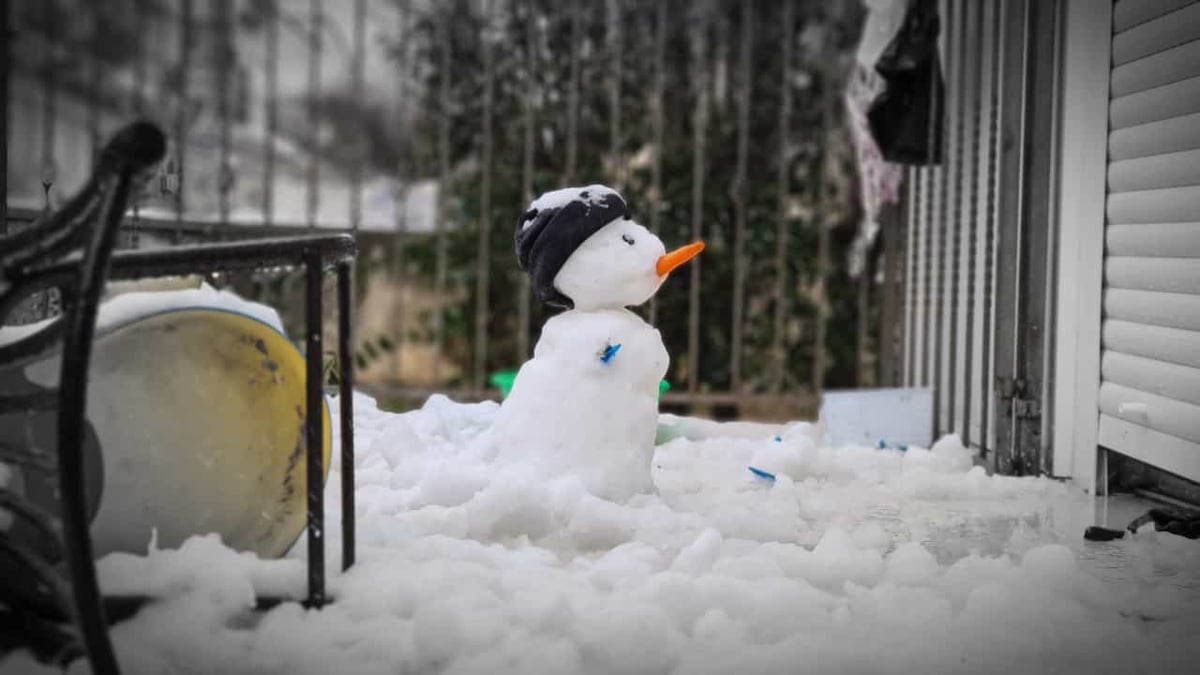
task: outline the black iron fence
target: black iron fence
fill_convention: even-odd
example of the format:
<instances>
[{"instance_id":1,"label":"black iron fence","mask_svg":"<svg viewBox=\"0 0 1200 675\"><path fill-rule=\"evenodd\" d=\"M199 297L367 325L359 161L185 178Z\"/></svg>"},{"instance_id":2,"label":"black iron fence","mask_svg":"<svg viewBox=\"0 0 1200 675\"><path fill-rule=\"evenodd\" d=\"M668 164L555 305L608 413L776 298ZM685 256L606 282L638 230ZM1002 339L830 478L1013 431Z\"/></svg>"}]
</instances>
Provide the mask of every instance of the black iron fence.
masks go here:
<instances>
[{"instance_id":1,"label":"black iron fence","mask_svg":"<svg viewBox=\"0 0 1200 675\"><path fill-rule=\"evenodd\" d=\"M776 417L810 413L821 388L890 381L874 373L885 297L872 271L852 280L843 264L857 221L852 160L840 113L841 76L857 35L858 3L755 3L606 0L601 11L586 11L579 1L251 0L15 0L6 4L8 37L2 65L5 134L2 226L20 227L79 187L106 135L131 118L152 119L169 133L169 151L160 173L136 196L122 229L121 247L132 248L319 230L357 232L364 248L358 283L361 382L381 395L415 398L437 389L472 398L493 395L487 375L527 358L544 318L511 254L510 228L534 193L570 182L609 182L625 192L645 223L673 244L698 236L710 240L705 259L669 284L647 310L674 355L666 404L725 408L743 414Z\"/></svg>"}]
</instances>

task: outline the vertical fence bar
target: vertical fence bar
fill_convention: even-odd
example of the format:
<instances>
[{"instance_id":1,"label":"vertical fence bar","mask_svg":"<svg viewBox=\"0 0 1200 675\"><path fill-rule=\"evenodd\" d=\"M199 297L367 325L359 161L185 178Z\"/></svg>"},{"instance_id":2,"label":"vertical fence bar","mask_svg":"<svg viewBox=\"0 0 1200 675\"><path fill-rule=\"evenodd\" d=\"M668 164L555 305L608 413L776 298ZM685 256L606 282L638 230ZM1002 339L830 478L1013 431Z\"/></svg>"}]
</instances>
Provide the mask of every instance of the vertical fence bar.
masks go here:
<instances>
[{"instance_id":1,"label":"vertical fence bar","mask_svg":"<svg viewBox=\"0 0 1200 675\"><path fill-rule=\"evenodd\" d=\"M902 218L901 205L885 205L881 213L882 261L882 280L879 297L879 320L877 346L876 386L897 386L899 344L902 339L897 312L902 308L903 296L900 286L900 231Z\"/></svg>"},{"instance_id":2,"label":"vertical fence bar","mask_svg":"<svg viewBox=\"0 0 1200 675\"><path fill-rule=\"evenodd\" d=\"M406 145L402 145L397 164L397 179L401 187L401 201L397 210L397 232L393 241L397 263L394 269L400 284L394 322L396 334L396 348L393 352L393 373L403 378L404 354L407 344L407 327L405 289L407 273L407 241L408 237L407 200L412 181L411 176L415 174L411 153ZM411 71L410 60L411 49L408 43L410 34L411 0L395 2L397 25L397 43L399 51L399 66L396 70L395 91L395 119L401 123L401 136L407 131L402 122L407 118L404 110Z\"/></svg>"},{"instance_id":3,"label":"vertical fence bar","mask_svg":"<svg viewBox=\"0 0 1200 675\"><path fill-rule=\"evenodd\" d=\"M610 151L612 166L611 178L613 187L619 191L623 189L625 170L623 159L621 136L621 90L623 71L623 60L621 26L622 14L620 0L606 0L606 16L607 22L606 41L610 59L609 74L609 121Z\"/></svg>"},{"instance_id":4,"label":"vertical fence bar","mask_svg":"<svg viewBox=\"0 0 1200 675\"><path fill-rule=\"evenodd\" d=\"M174 239L177 244L182 240L183 216L185 210L186 173L188 141L189 83L193 37L193 0L180 0L179 25L180 36L179 53L179 68L176 94L178 103L175 120L176 174L176 187L174 196L175 226Z\"/></svg>"},{"instance_id":5,"label":"vertical fence bar","mask_svg":"<svg viewBox=\"0 0 1200 675\"><path fill-rule=\"evenodd\" d=\"M136 0L133 4L134 14L134 79L130 105L135 119L141 119L145 113L144 109L146 77L146 43L149 39L150 32L146 30L146 8L143 0ZM128 225L127 240L129 248L136 249L140 247L140 236L141 218L140 209L142 198L141 185L134 187L131 195L132 215Z\"/></svg>"},{"instance_id":6,"label":"vertical fence bar","mask_svg":"<svg viewBox=\"0 0 1200 675\"><path fill-rule=\"evenodd\" d=\"M931 166L913 167L913 184L917 191L917 231L914 235L917 253L914 259L913 276L916 281L914 289L913 307L917 307L913 317L912 367L913 371L912 381L914 387L929 387L929 381L925 374L925 353L929 351L925 346L929 333L929 175L932 170Z\"/></svg>"},{"instance_id":7,"label":"vertical fence bar","mask_svg":"<svg viewBox=\"0 0 1200 675\"><path fill-rule=\"evenodd\" d=\"M662 165L664 128L665 52L667 13L667 2L662 0L657 3L654 30L654 70L653 93L650 107L653 154L651 168L651 200L650 229L657 237L661 231L662 209ZM649 311L649 321L652 325L656 323L658 311L657 298L652 296Z\"/></svg>"},{"instance_id":8,"label":"vertical fence bar","mask_svg":"<svg viewBox=\"0 0 1200 675\"><path fill-rule=\"evenodd\" d=\"M778 122L778 151L776 171L776 187L777 193L774 307L772 349L774 365L771 376L771 392L778 393L784 386L787 361L784 335L788 310L787 284L790 238L788 211L790 193L789 168L791 147L792 83L792 56L793 26L795 19L795 0L783 0L782 16L780 102Z\"/></svg>"},{"instance_id":9,"label":"vertical fence bar","mask_svg":"<svg viewBox=\"0 0 1200 675\"><path fill-rule=\"evenodd\" d=\"M918 281L916 277L916 261L917 207L918 195L915 184L918 169L910 166L904 168L903 188L906 192L905 208L906 214L905 225L905 258L904 319L903 386L914 387L914 355L916 316L916 288Z\"/></svg>"},{"instance_id":10,"label":"vertical fence bar","mask_svg":"<svg viewBox=\"0 0 1200 675\"><path fill-rule=\"evenodd\" d=\"M948 58L952 61L948 76L947 113L948 158L947 195L948 226L946 230L948 255L946 257L946 306L944 313L946 338L941 356L946 362L946 377L942 383L945 414L939 413L944 420L942 428L943 434L958 431L955 411L957 399L956 384L959 372L957 355L959 350L958 312L962 222L961 195L963 166L962 162L963 98L962 94L965 52L963 25L963 16L969 3L950 1L952 10L948 19Z\"/></svg>"},{"instance_id":11,"label":"vertical fence bar","mask_svg":"<svg viewBox=\"0 0 1200 675\"><path fill-rule=\"evenodd\" d=\"M533 200L533 181L535 140L534 135L534 105L537 95L537 23L534 17L536 6L535 2L529 1L524 4L527 15L525 23L525 71L527 79L525 95L522 104L522 125L523 129L521 195L522 201L517 212L522 213ZM530 354L530 338L531 284L529 275L518 272L517 297L518 303L517 363L522 363Z\"/></svg>"},{"instance_id":12,"label":"vertical fence bar","mask_svg":"<svg viewBox=\"0 0 1200 675\"><path fill-rule=\"evenodd\" d=\"M986 425L983 421L987 403L986 376L988 358L984 349L984 316L987 305L984 293L984 272L988 269L985 254L991 199L991 164L993 160L992 121L992 100L994 61L997 57L994 8L996 0L984 0L980 4L980 53L979 84L977 97L978 129L976 172L976 232L972 255L975 260L972 276L972 358L976 365L972 370L971 395L973 428L972 437L981 449L986 445Z\"/></svg>"},{"instance_id":13,"label":"vertical fence bar","mask_svg":"<svg viewBox=\"0 0 1200 675\"><path fill-rule=\"evenodd\" d=\"M830 250L830 233L825 218L827 202L829 162L827 149L822 148L818 167L815 222L818 229L817 276L815 301L817 305L815 324L811 379L810 385L814 395L819 399L823 391L826 366L826 346L828 313L828 291L827 287ZM832 111L836 98L832 90L833 86L832 68L822 70L821 117L821 138L830 136Z\"/></svg>"},{"instance_id":14,"label":"vertical fence bar","mask_svg":"<svg viewBox=\"0 0 1200 675\"><path fill-rule=\"evenodd\" d=\"M132 46L134 62L133 85L130 95L130 107L135 117L139 117L143 114L144 106L144 90L146 82L146 43L149 37L145 26L147 13L144 0L133 0L133 30L134 38Z\"/></svg>"},{"instance_id":15,"label":"vertical fence bar","mask_svg":"<svg viewBox=\"0 0 1200 675\"><path fill-rule=\"evenodd\" d=\"M709 116L709 104L707 31L708 27L706 11L702 6L693 18L693 50L692 59L694 68L696 101L693 119L693 142L691 228L692 240L702 239L703 211L703 194L705 179L705 154L706 138ZM696 259L690 262L688 341L688 392L695 394L699 389L700 353L700 315L701 259Z\"/></svg>"},{"instance_id":16,"label":"vertical fence bar","mask_svg":"<svg viewBox=\"0 0 1200 675\"><path fill-rule=\"evenodd\" d=\"M86 123L89 140L91 163L93 167L98 161L101 149L100 110L100 98L104 89L102 79L103 70L99 54L103 46L103 9L93 3L89 8L91 31L88 44L88 102Z\"/></svg>"},{"instance_id":17,"label":"vertical fence bar","mask_svg":"<svg viewBox=\"0 0 1200 675\"><path fill-rule=\"evenodd\" d=\"M933 329L932 321L935 293L933 271L934 245L933 184L936 173L936 166L929 166L921 169L922 213L922 223L924 247L921 264L923 273L922 295L921 342L919 349L920 380L923 387L933 387L931 350Z\"/></svg>"},{"instance_id":18,"label":"vertical fence bar","mask_svg":"<svg viewBox=\"0 0 1200 675\"><path fill-rule=\"evenodd\" d=\"M228 234L230 211L230 193L234 179L231 161L231 116L230 93L230 72L233 60L232 23L232 0L216 0L216 40L217 108L219 131L218 207L219 213L219 224L222 238Z\"/></svg>"},{"instance_id":19,"label":"vertical fence bar","mask_svg":"<svg viewBox=\"0 0 1200 675\"><path fill-rule=\"evenodd\" d=\"M570 63L567 104L566 163L561 183L564 187L573 184L576 175L578 147L578 125L580 90L580 54L582 38L582 15L581 0L572 0L570 7Z\"/></svg>"},{"instance_id":20,"label":"vertical fence bar","mask_svg":"<svg viewBox=\"0 0 1200 675\"><path fill-rule=\"evenodd\" d=\"M995 382L1001 386L995 406L996 421L995 471L1006 474L1022 471L1016 436L1017 418L1014 400L1022 395L1018 344L1023 345L1022 325L1024 311L1020 289L1027 261L1021 255L1027 215L1024 210L1028 199L1025 189L1026 156L1025 147L1029 132L1026 113L1028 104L1027 71L1030 46L1027 21L1030 14L1030 0L1012 0L1001 20L1007 45L1002 73L1001 132L1008 142L1003 144L999 159L999 185L996 241L994 354Z\"/></svg>"},{"instance_id":21,"label":"vertical fence bar","mask_svg":"<svg viewBox=\"0 0 1200 675\"><path fill-rule=\"evenodd\" d=\"M493 53L493 9L492 0L483 0L483 28L482 43L484 70L483 112L481 125L482 151L478 245L476 264L476 292L473 372L472 385L477 392L484 388L488 347L488 327L490 276L492 173L493 155L493 102L495 73Z\"/></svg>"},{"instance_id":22,"label":"vertical fence bar","mask_svg":"<svg viewBox=\"0 0 1200 675\"><path fill-rule=\"evenodd\" d=\"M950 235L952 231L948 209L952 184L950 178L953 171L951 164L952 153L950 128L952 123L950 102L953 94L953 79L950 74L956 65L950 57L950 63L943 63L944 76L943 125L935 131L942 139L942 161L937 170L937 177L935 185L936 235L937 240L934 267L936 298L933 314L932 384L933 388L933 422L932 435L935 439L945 431L943 410L946 401L945 378L948 370L945 355L948 323L947 310L949 284ZM955 13L953 0L942 0L941 34L944 46L943 54L952 54L954 36L952 31Z\"/></svg>"},{"instance_id":23,"label":"vertical fence bar","mask_svg":"<svg viewBox=\"0 0 1200 675\"><path fill-rule=\"evenodd\" d=\"M748 155L750 98L752 94L751 77L751 66L753 31L753 19L755 7L753 0L743 0L741 7L741 29L738 66L740 83L737 117L737 141L734 201L735 211L734 234L734 275L732 307L730 380L731 389L736 394L742 393L742 362L745 280L745 236L747 203L749 196L747 169Z\"/></svg>"},{"instance_id":24,"label":"vertical fence bar","mask_svg":"<svg viewBox=\"0 0 1200 675\"><path fill-rule=\"evenodd\" d=\"M984 239L983 298L983 324L982 337L983 371L980 386L983 405L981 415L981 454L991 468L995 468L994 446L995 432L992 421L994 399L993 374L993 333L995 310L994 288L995 284L995 236L997 224L999 195L999 174L1000 152L1002 145L1000 134L1000 115L1003 98L1001 77L1007 50L1004 37L1005 33L1002 19L1007 15L1007 0L994 0L992 18L994 52L992 56L992 73L989 97L989 147L987 212Z\"/></svg>"},{"instance_id":25,"label":"vertical fence bar","mask_svg":"<svg viewBox=\"0 0 1200 675\"><path fill-rule=\"evenodd\" d=\"M356 555L355 471L355 459L353 413L353 391L354 369L352 348L353 340L352 326L353 300L351 266L347 261L337 265L338 354L339 376L340 435L341 453L342 543L342 571L347 570L354 564Z\"/></svg>"},{"instance_id":26,"label":"vertical fence bar","mask_svg":"<svg viewBox=\"0 0 1200 675\"><path fill-rule=\"evenodd\" d=\"M9 101L12 35L10 25L10 7L8 2L0 2L0 33L5 41L0 48L0 125L3 129L0 136L0 234L6 234L9 228L7 207L8 191Z\"/></svg>"},{"instance_id":27,"label":"vertical fence bar","mask_svg":"<svg viewBox=\"0 0 1200 675\"><path fill-rule=\"evenodd\" d=\"M306 383L306 485L307 509L308 601L309 607L321 607L325 602L325 572L323 483L324 479L323 460L323 413L322 280L322 262L319 252L312 250L305 255Z\"/></svg>"},{"instance_id":28,"label":"vertical fence bar","mask_svg":"<svg viewBox=\"0 0 1200 675\"><path fill-rule=\"evenodd\" d=\"M274 223L275 143L278 133L278 66L280 21L278 0L270 0L268 4L264 71L265 85L265 123L262 189L262 207L264 226L269 227Z\"/></svg>"},{"instance_id":29,"label":"vertical fence bar","mask_svg":"<svg viewBox=\"0 0 1200 675\"><path fill-rule=\"evenodd\" d=\"M366 56L365 49L366 0L355 0L353 22L352 83L351 97L357 113L362 115L364 106L363 94ZM365 128L360 128L359 133L354 140L354 154L351 165L349 193L349 217L351 230L357 232L361 223L361 212L363 169L368 141L365 132Z\"/></svg>"},{"instance_id":30,"label":"vertical fence bar","mask_svg":"<svg viewBox=\"0 0 1200 675\"><path fill-rule=\"evenodd\" d=\"M968 14L967 29L974 49L969 50L968 67L966 85L967 102L964 109L969 116L967 123L968 132L966 165L969 172L966 188L966 197L963 202L967 211L965 219L967 223L965 265L964 351L964 370L962 380L962 395L963 415L962 436L965 447L971 447L973 442L974 392L971 385L975 374L975 283L976 251L978 236L978 191L980 135L981 131L980 104L982 91L980 84L983 80L981 50L984 43L983 21L981 16L982 6L968 2L966 10Z\"/></svg>"},{"instance_id":31,"label":"vertical fence bar","mask_svg":"<svg viewBox=\"0 0 1200 675\"><path fill-rule=\"evenodd\" d=\"M452 19L448 16L441 23L442 39L439 84L439 125L438 130L439 180L437 207L435 269L435 298L438 303L444 302L447 270L447 239L448 193L450 182L450 127L451 123L450 94L452 43ZM444 319L440 306L433 315L434 351L433 376L435 383L439 382L444 339Z\"/></svg>"},{"instance_id":32,"label":"vertical fence bar","mask_svg":"<svg viewBox=\"0 0 1200 675\"><path fill-rule=\"evenodd\" d=\"M306 202L307 226L311 229L316 229L319 207L320 162L319 131L321 105L321 75L323 16L322 0L310 0L308 83L308 149L310 154L307 175Z\"/></svg>"},{"instance_id":33,"label":"vertical fence bar","mask_svg":"<svg viewBox=\"0 0 1200 675\"><path fill-rule=\"evenodd\" d=\"M42 71L42 158L41 181L44 193L44 209L47 214L52 208L50 193L56 179L57 170L55 154L57 111L57 70L58 24L54 9L58 6L50 1L42 4L42 16L46 38L43 56Z\"/></svg>"}]
</instances>

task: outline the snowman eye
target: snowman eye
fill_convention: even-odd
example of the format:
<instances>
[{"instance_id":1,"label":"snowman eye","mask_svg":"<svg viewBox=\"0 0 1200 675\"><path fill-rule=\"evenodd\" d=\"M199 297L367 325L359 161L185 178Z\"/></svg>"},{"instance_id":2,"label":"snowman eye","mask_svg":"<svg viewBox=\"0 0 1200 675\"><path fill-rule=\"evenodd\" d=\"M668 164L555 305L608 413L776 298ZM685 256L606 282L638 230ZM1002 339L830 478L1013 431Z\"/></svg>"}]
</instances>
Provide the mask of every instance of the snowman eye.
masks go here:
<instances>
[{"instance_id":1,"label":"snowman eye","mask_svg":"<svg viewBox=\"0 0 1200 675\"><path fill-rule=\"evenodd\" d=\"M626 234L622 236L622 240L629 245L633 246L635 242L632 236Z\"/></svg>"}]
</instances>

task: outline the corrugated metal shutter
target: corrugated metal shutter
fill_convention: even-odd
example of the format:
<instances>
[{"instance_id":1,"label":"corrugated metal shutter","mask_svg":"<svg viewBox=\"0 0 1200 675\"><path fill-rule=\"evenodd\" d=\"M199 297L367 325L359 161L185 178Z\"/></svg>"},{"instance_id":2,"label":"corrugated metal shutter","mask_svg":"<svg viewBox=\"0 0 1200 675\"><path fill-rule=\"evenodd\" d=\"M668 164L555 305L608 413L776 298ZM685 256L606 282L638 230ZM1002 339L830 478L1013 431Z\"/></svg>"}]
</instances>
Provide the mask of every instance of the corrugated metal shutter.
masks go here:
<instances>
[{"instance_id":1,"label":"corrugated metal shutter","mask_svg":"<svg viewBox=\"0 0 1200 675\"><path fill-rule=\"evenodd\" d=\"M1121 0L1115 4L1111 87L1102 370L1099 444L1192 480L1200 480L1200 3L1195 0Z\"/></svg>"}]
</instances>

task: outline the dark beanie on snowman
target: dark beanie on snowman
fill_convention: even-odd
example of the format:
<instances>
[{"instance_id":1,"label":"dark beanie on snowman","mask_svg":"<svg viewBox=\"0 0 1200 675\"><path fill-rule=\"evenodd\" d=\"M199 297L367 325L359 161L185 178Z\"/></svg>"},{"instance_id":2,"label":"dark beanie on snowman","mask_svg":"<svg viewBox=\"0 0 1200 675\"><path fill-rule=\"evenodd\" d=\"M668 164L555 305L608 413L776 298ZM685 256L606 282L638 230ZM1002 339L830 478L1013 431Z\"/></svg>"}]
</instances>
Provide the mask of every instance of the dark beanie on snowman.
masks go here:
<instances>
[{"instance_id":1,"label":"dark beanie on snowman","mask_svg":"<svg viewBox=\"0 0 1200 675\"><path fill-rule=\"evenodd\" d=\"M627 205L623 198L615 191L590 188L578 188L578 195L564 202L555 200L555 206L536 208L540 199L521 218L517 225L515 236L516 253L521 270L530 274L533 288L538 298L550 305L567 309L572 309L575 303L554 287L554 279L567 260L583 242L613 220L630 217Z\"/></svg>"}]
</instances>

